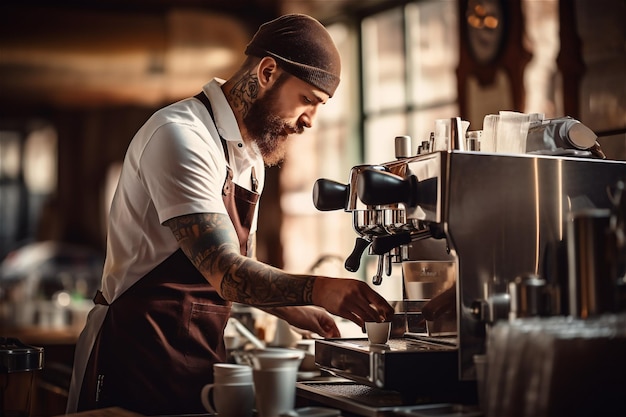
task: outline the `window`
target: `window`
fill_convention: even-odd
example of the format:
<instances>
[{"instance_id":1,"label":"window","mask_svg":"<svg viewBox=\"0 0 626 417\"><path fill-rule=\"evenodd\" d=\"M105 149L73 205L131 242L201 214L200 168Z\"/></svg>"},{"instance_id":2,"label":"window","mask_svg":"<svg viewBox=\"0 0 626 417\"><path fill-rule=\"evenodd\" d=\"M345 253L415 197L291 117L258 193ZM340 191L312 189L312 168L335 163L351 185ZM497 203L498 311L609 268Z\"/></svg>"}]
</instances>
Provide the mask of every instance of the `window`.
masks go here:
<instances>
[{"instance_id":1,"label":"window","mask_svg":"<svg viewBox=\"0 0 626 417\"><path fill-rule=\"evenodd\" d=\"M394 137L400 135L409 135L412 139L412 150L415 154L421 141L427 141L436 119L458 116L456 77L455 71L458 61L457 10L454 2L430 1L421 1L394 8L365 18L361 24L362 38L363 92L364 158L366 163L379 163L394 159Z\"/></svg>"},{"instance_id":2,"label":"window","mask_svg":"<svg viewBox=\"0 0 626 417\"><path fill-rule=\"evenodd\" d=\"M43 212L53 199L57 186L57 132L50 124L35 121L29 129L0 129L0 261L10 251L37 238L43 238L47 236L45 228L53 226L42 220Z\"/></svg>"}]
</instances>

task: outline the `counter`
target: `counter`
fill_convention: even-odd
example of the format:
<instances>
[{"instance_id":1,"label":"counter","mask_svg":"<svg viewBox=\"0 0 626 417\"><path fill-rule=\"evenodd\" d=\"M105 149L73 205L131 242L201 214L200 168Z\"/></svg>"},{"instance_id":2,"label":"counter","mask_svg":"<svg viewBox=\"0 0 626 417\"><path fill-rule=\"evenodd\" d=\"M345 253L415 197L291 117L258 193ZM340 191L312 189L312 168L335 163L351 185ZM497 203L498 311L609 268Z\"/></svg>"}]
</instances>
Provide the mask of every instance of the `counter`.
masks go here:
<instances>
[{"instance_id":1,"label":"counter","mask_svg":"<svg viewBox=\"0 0 626 417\"><path fill-rule=\"evenodd\" d=\"M346 379L323 374L319 376L313 375L302 375L296 387L296 408L319 407L341 410L341 417L423 416L427 415L472 417L476 414L463 413L447 404L435 404L428 407L437 407L437 414L406 414L417 406L405 407L402 415L395 412L404 406L398 393L363 386ZM36 373L31 413L32 417L64 416L73 362L75 344L81 331L73 328L52 329L33 326L14 328L0 326L0 334L17 338L25 343L44 348L44 368ZM137 417L142 415L116 407L82 412L66 415L73 417ZM213 414L187 414L167 417L209 417ZM447 410L456 414L446 414Z\"/></svg>"},{"instance_id":2,"label":"counter","mask_svg":"<svg viewBox=\"0 0 626 417\"><path fill-rule=\"evenodd\" d=\"M143 415L132 412L126 410L121 408L114 407L96 410L86 411L77 413L67 414L62 414L56 417L64 417L68 416L77 417L141 417Z\"/></svg>"}]
</instances>

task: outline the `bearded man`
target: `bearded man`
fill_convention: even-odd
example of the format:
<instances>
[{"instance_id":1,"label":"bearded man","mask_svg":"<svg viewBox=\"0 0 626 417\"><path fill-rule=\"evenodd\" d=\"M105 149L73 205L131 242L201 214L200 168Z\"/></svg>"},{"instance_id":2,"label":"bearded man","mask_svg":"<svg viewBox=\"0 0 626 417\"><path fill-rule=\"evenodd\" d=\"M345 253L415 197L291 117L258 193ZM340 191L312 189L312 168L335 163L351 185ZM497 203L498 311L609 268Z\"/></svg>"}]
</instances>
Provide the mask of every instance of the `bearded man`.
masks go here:
<instances>
[{"instance_id":1,"label":"bearded man","mask_svg":"<svg viewBox=\"0 0 626 417\"><path fill-rule=\"evenodd\" d=\"M301 328L329 338L341 336L331 314L349 319L361 327L365 321L387 321L394 312L387 302L361 280L291 274L253 259L259 196L264 184L264 167L279 163L284 157L286 140L312 126L317 111L334 93L339 82L340 56L329 34L317 20L305 15L290 13L262 25L247 46L245 63L228 81L213 79L194 97L185 99L157 111L138 131L129 146L111 208L107 236L107 251L100 291L94 297L95 304L77 344L67 412L116 406L146 415L204 413L199 394L203 386L212 381L212 365L227 360L223 334L233 302L255 306Z\"/></svg>"}]
</instances>

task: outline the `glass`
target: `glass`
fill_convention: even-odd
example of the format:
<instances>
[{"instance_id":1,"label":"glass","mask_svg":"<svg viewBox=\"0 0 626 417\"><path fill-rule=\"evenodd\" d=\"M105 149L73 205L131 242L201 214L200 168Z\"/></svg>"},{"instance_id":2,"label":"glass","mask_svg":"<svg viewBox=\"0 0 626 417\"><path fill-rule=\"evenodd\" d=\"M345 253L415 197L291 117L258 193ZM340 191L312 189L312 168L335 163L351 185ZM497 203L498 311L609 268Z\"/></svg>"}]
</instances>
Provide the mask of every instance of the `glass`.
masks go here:
<instances>
[{"instance_id":1,"label":"glass","mask_svg":"<svg viewBox=\"0 0 626 417\"><path fill-rule=\"evenodd\" d=\"M407 33L408 45L407 49L409 73L409 103L419 107L448 102L454 102L457 98L457 91L456 68L458 64L457 8L455 2L441 1L426 1L417 3L412 3L406 6ZM445 117L451 117L457 114L449 114Z\"/></svg>"},{"instance_id":2,"label":"glass","mask_svg":"<svg viewBox=\"0 0 626 417\"><path fill-rule=\"evenodd\" d=\"M405 102L405 77L406 57L405 53L403 8L395 8L367 18L363 20L362 27L363 46L364 108L366 113L404 106Z\"/></svg>"},{"instance_id":3,"label":"glass","mask_svg":"<svg viewBox=\"0 0 626 417\"><path fill-rule=\"evenodd\" d=\"M407 116L403 113L395 113L374 118L365 122L365 163L370 164L378 164L384 162L395 160L394 143L395 145L395 136L404 135L407 131Z\"/></svg>"}]
</instances>

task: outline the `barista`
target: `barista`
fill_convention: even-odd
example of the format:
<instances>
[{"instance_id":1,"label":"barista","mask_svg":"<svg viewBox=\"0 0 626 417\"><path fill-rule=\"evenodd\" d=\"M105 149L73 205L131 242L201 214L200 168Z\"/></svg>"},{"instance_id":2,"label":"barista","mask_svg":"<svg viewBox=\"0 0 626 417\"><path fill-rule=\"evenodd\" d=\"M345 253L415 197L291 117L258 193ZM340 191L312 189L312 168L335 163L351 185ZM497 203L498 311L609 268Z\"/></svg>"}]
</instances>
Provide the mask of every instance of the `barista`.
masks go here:
<instances>
[{"instance_id":1,"label":"barista","mask_svg":"<svg viewBox=\"0 0 626 417\"><path fill-rule=\"evenodd\" d=\"M381 321L390 318L394 311L381 296L360 280L291 274L256 261L253 256L258 209L257 202L264 184L264 166L274 165L283 160L287 139L311 127L317 110L334 94L340 75L340 56L329 34L319 22L306 15L285 15L261 26L247 47L245 62L229 80L212 79L196 97L185 99L159 110L138 131L129 146L110 213L106 259L101 286L86 325L78 341L67 412L117 406L146 415L205 412L200 401L201 387L212 380L212 364L226 360L223 333L233 301L255 306L286 320L294 326L328 337L341 336L330 313L352 320L361 327L365 321Z\"/></svg>"}]
</instances>

